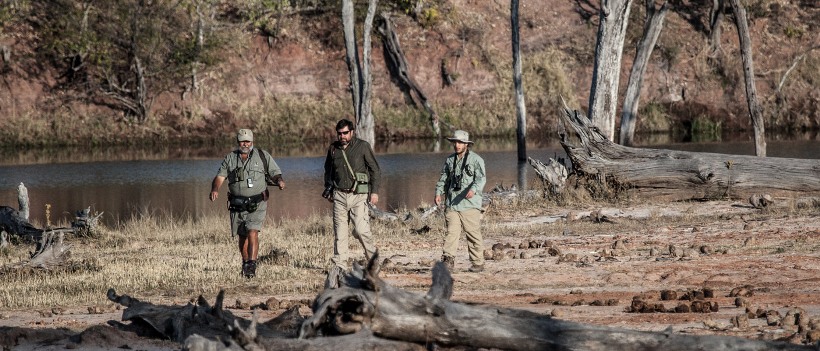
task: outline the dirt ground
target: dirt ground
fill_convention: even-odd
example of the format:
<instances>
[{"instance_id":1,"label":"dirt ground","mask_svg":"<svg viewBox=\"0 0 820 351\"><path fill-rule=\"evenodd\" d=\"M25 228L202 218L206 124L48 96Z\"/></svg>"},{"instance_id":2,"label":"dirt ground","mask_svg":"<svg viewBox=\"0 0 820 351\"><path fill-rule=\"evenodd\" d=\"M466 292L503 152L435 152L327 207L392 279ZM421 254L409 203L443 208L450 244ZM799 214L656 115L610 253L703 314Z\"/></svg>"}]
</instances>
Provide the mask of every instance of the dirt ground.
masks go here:
<instances>
[{"instance_id":1,"label":"dirt ground","mask_svg":"<svg viewBox=\"0 0 820 351\"><path fill-rule=\"evenodd\" d=\"M817 206L796 210L794 200L779 199L772 208L755 209L743 201L684 202L569 211L560 209L518 212L514 215L489 214L485 223L485 248L508 244L508 248L495 250L497 259L487 261L485 273L470 273L464 240L453 272L455 301L524 309L571 321L620 328L654 331L670 329L676 333L728 335L767 340L782 339L797 343L807 342L804 336L794 336L798 327L778 317L776 325L769 326L765 317L748 319L748 325L733 326L731 319L750 311L777 311L783 317L796 308L816 324L820 316L820 212ZM23 350L103 349L122 348L148 350L178 350L183 346L173 342L147 338L109 326L109 321L120 321L123 311L111 304L109 308L67 307L50 311L0 311L0 344L4 349ZM382 276L389 284L424 293L431 283L430 266L440 254L440 248L434 244L407 243L382 248L393 263L384 266ZM710 312L687 313L655 312L647 313L629 312L636 296L648 304L663 304L666 311L681 305L692 306L692 301L680 298L695 291L708 293L702 300L715 305ZM272 296L248 293L237 296L226 296L226 304L234 315L250 318L252 311L245 306L234 306L227 301L242 300L247 306L264 302ZM275 296L293 303L302 303L302 315L311 313L306 303L316 295ZM266 310L259 313L261 322L273 318L284 310ZM661 293L664 289L674 292L679 299L661 301Z\"/></svg>"}]
</instances>

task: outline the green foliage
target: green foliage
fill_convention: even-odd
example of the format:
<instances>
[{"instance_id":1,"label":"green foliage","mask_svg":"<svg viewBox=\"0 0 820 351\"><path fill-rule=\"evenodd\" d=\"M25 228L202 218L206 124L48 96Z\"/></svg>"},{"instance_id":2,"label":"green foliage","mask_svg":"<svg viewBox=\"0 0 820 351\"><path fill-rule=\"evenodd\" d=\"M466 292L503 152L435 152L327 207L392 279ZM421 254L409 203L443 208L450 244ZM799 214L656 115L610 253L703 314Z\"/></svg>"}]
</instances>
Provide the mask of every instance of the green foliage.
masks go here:
<instances>
[{"instance_id":1,"label":"green foliage","mask_svg":"<svg viewBox=\"0 0 820 351\"><path fill-rule=\"evenodd\" d=\"M641 132L651 132L668 131L670 128L670 121L668 112L664 105L653 101L645 105L640 108L638 123L639 123Z\"/></svg>"},{"instance_id":2,"label":"green foliage","mask_svg":"<svg viewBox=\"0 0 820 351\"><path fill-rule=\"evenodd\" d=\"M797 39L802 38L802 37L804 33L803 29L795 27L789 26L788 26L783 29L784 33L788 38L793 39Z\"/></svg>"},{"instance_id":3,"label":"green foliage","mask_svg":"<svg viewBox=\"0 0 820 351\"><path fill-rule=\"evenodd\" d=\"M700 116L697 117L692 121L690 131L692 138L692 142L715 141L721 140L722 129L722 125L721 121L716 121L706 116Z\"/></svg>"}]
</instances>

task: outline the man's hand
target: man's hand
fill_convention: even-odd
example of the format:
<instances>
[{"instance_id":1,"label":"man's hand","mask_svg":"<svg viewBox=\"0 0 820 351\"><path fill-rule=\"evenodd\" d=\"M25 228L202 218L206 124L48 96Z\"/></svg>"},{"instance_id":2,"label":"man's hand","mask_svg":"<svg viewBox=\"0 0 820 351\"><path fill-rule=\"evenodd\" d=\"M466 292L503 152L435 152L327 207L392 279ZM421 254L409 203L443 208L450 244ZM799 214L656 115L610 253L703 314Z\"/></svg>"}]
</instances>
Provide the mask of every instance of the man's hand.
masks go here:
<instances>
[{"instance_id":1,"label":"man's hand","mask_svg":"<svg viewBox=\"0 0 820 351\"><path fill-rule=\"evenodd\" d=\"M436 195L434 201L434 202L436 206L440 206L441 204L441 195Z\"/></svg>"},{"instance_id":2,"label":"man's hand","mask_svg":"<svg viewBox=\"0 0 820 351\"><path fill-rule=\"evenodd\" d=\"M283 179L280 179L277 184L280 190L284 190L285 186L285 183Z\"/></svg>"},{"instance_id":3,"label":"man's hand","mask_svg":"<svg viewBox=\"0 0 820 351\"><path fill-rule=\"evenodd\" d=\"M218 191L211 191L210 195L209 193L209 198L212 202L216 200L218 197Z\"/></svg>"},{"instance_id":4,"label":"man's hand","mask_svg":"<svg viewBox=\"0 0 820 351\"><path fill-rule=\"evenodd\" d=\"M475 194L476 193L472 190L469 190L467 194L465 196L466 199L471 199Z\"/></svg>"},{"instance_id":5,"label":"man's hand","mask_svg":"<svg viewBox=\"0 0 820 351\"><path fill-rule=\"evenodd\" d=\"M371 194L370 195L370 203L374 205L376 205L378 202L379 198L378 194L374 193L373 193Z\"/></svg>"}]
</instances>

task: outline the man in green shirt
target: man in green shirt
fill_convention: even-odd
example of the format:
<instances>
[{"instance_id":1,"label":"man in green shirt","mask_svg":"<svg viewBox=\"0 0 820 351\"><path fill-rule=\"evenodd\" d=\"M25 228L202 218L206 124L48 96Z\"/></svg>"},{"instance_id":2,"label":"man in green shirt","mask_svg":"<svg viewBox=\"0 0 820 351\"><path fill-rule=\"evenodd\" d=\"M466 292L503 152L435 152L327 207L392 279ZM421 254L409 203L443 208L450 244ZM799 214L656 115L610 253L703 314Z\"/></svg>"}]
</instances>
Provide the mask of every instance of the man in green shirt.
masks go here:
<instances>
[{"instance_id":1,"label":"man in green shirt","mask_svg":"<svg viewBox=\"0 0 820 351\"><path fill-rule=\"evenodd\" d=\"M353 236L359 240L364 249L366 258L370 259L376 250L369 223L369 211L368 202L374 205L379 201L378 193L380 181L380 168L369 143L355 137L355 127L352 121L343 118L336 124L337 140L330 145L324 165L324 180L325 190L322 196L333 203L334 255L332 259L333 264L343 269L347 269L347 261L349 253L349 222L353 223Z\"/></svg>"},{"instance_id":2,"label":"man in green shirt","mask_svg":"<svg viewBox=\"0 0 820 351\"><path fill-rule=\"evenodd\" d=\"M481 232L482 206L482 194L486 179L484 161L479 155L469 150L469 146L473 144L469 139L469 134L462 130L457 130L448 140L452 142L455 152L447 158L436 186L434 203L439 207L444 201L447 233L444 243L442 260L452 272L455 261L455 256L462 231L466 233L469 256L472 265L469 269L470 272L482 272L484 268L483 247L483 240Z\"/></svg>"},{"instance_id":3,"label":"man in green shirt","mask_svg":"<svg viewBox=\"0 0 820 351\"><path fill-rule=\"evenodd\" d=\"M266 205L269 195L265 176L270 175L272 184L276 184L282 191L285 186L280 169L269 153L253 147L253 132L248 129L239 129L237 136L238 149L232 152L226 156L213 180L209 199L214 202L218 197L220 188L224 181L228 179L228 206L230 213L232 235L239 235L239 247L243 262L242 267L242 274L248 278L254 277L256 272L256 264L259 248L258 234L262 227L266 216Z\"/></svg>"}]
</instances>

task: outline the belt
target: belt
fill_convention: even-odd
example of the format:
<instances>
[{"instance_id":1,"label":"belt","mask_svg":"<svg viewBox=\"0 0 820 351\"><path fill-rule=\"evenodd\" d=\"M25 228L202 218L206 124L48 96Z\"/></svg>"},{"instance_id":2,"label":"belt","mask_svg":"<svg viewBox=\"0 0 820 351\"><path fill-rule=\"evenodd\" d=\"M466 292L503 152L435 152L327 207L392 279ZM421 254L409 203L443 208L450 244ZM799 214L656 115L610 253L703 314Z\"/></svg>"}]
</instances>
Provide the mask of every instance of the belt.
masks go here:
<instances>
[{"instance_id":1,"label":"belt","mask_svg":"<svg viewBox=\"0 0 820 351\"><path fill-rule=\"evenodd\" d=\"M354 193L354 190L348 189L335 188L335 191L337 191L345 193Z\"/></svg>"}]
</instances>

